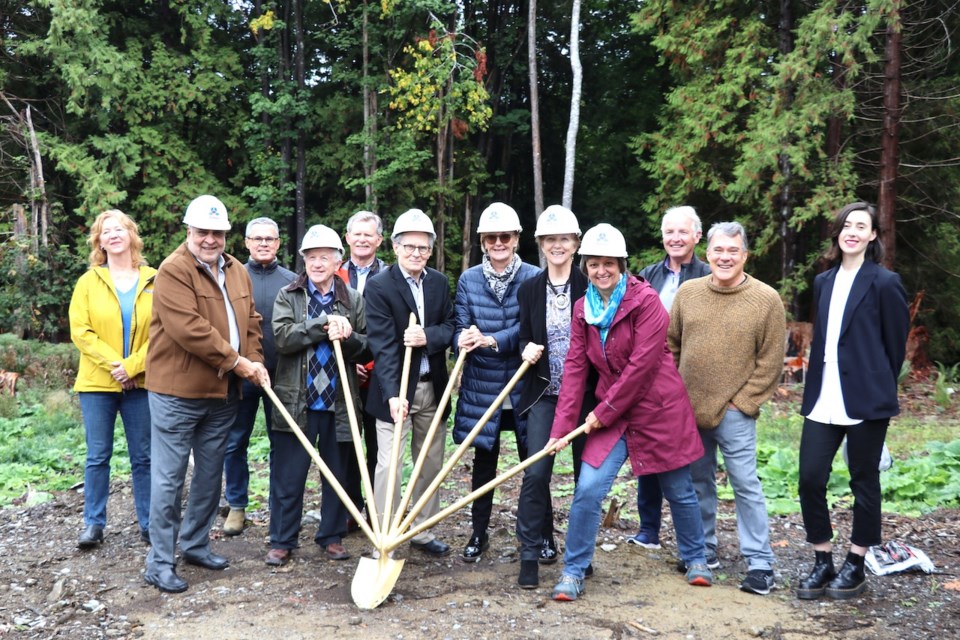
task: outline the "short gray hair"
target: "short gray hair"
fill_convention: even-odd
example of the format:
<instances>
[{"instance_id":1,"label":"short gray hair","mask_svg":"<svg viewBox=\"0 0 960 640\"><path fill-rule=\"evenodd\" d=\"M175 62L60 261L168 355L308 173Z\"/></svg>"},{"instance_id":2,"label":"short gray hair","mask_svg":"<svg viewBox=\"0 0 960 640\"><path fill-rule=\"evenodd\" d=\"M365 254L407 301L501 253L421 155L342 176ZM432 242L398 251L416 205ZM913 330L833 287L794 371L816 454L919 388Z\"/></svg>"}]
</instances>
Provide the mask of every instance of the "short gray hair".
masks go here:
<instances>
[{"instance_id":1,"label":"short gray hair","mask_svg":"<svg viewBox=\"0 0 960 640\"><path fill-rule=\"evenodd\" d=\"M258 225L266 225L272 227L279 238L280 234L278 225L275 221L267 217L257 217L246 224L245 236L248 237L251 231L251 227Z\"/></svg>"},{"instance_id":2,"label":"short gray hair","mask_svg":"<svg viewBox=\"0 0 960 640\"><path fill-rule=\"evenodd\" d=\"M404 232L402 233L393 235L391 238L391 242L398 245L403 244L403 238L406 234L411 232ZM432 252L434 246L435 240L434 236L428 233L424 232L416 232L419 233L423 233L428 236L429 246Z\"/></svg>"},{"instance_id":3,"label":"short gray hair","mask_svg":"<svg viewBox=\"0 0 960 640\"><path fill-rule=\"evenodd\" d=\"M353 226L357 223L368 222L375 222L376 224L377 235L383 237L383 222L380 216L370 211L361 210L352 215L348 220L346 226L346 232L351 234Z\"/></svg>"},{"instance_id":4,"label":"short gray hair","mask_svg":"<svg viewBox=\"0 0 960 640\"><path fill-rule=\"evenodd\" d=\"M718 222L713 224L709 230L707 236L707 242L708 248L714 235L718 233L730 237L740 236L742 248L745 252L749 251L747 235L742 224L734 220L729 222Z\"/></svg>"},{"instance_id":5,"label":"short gray hair","mask_svg":"<svg viewBox=\"0 0 960 640\"><path fill-rule=\"evenodd\" d=\"M669 208L665 212L661 224L661 232L663 229L663 221L668 216L672 214L679 214L685 216L694 223L694 231L697 233L702 233L702 222L696 211L692 206L683 205Z\"/></svg>"}]
</instances>

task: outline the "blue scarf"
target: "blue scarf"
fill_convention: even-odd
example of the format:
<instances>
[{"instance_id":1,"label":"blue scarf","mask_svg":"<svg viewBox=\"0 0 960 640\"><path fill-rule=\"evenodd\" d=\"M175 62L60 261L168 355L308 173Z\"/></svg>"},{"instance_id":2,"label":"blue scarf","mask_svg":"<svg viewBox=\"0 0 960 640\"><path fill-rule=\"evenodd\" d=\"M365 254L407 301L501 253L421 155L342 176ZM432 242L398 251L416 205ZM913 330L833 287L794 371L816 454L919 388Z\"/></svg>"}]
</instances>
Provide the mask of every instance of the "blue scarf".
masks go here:
<instances>
[{"instance_id":1,"label":"blue scarf","mask_svg":"<svg viewBox=\"0 0 960 640\"><path fill-rule=\"evenodd\" d=\"M602 346L604 346L611 325L615 315L624 296L628 279L626 274L621 274L620 280L610 296L610 301L605 309L602 298L594 285L590 283L586 291L584 309L587 323L598 327L600 333Z\"/></svg>"}]
</instances>

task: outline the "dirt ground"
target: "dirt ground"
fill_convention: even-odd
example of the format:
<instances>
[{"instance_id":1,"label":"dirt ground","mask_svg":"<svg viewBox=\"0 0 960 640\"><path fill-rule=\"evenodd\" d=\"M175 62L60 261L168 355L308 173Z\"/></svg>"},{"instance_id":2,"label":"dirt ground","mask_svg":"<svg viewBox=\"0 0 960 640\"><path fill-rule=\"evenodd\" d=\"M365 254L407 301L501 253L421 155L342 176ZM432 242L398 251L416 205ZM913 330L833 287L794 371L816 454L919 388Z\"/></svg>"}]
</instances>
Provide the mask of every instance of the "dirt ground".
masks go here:
<instances>
[{"instance_id":1,"label":"dirt ground","mask_svg":"<svg viewBox=\"0 0 960 640\"><path fill-rule=\"evenodd\" d=\"M35 638L115 638L260 640L265 637L292 640L323 637L350 638L669 638L686 639L747 638L927 639L960 638L960 593L948 587L960 574L960 511L941 511L918 519L885 517L886 535L924 548L938 568L934 575L913 574L870 578L866 595L848 603L825 601L799 602L789 587L810 568L810 554L804 543L799 516L771 518L771 537L778 559L778 589L764 598L738 590L744 568L738 558L734 520L729 503L722 505L720 567L713 588L689 587L674 569L672 527L665 511L663 550L649 551L624 543L635 527L632 513L601 530L594 562L596 574L586 582L586 593L575 603L554 603L549 596L562 564L542 567L540 589L527 591L517 588L518 554L513 528L518 481L505 484L493 516L491 547L479 564L464 564L457 555L469 534L467 508L440 524L436 531L456 552L439 561L405 545L397 553L407 561L389 598L375 610L358 610L349 596L359 553L373 548L360 533L344 540L356 557L344 562L330 562L313 542L314 524L305 523L293 562L276 571L262 563L267 547L267 512L254 512L243 536L222 538L218 519L213 549L231 560L230 568L220 573L182 564L179 571L191 586L183 595L162 594L141 579L146 547L138 538L128 483L114 482L106 540L100 548L83 553L74 544L82 525L82 494L75 491L59 494L54 501L30 508L0 509L0 637ZM558 528L564 530L569 499L556 500ZM849 520L841 513L835 518L842 539L849 530ZM318 495L308 491L307 509L318 508Z\"/></svg>"}]
</instances>

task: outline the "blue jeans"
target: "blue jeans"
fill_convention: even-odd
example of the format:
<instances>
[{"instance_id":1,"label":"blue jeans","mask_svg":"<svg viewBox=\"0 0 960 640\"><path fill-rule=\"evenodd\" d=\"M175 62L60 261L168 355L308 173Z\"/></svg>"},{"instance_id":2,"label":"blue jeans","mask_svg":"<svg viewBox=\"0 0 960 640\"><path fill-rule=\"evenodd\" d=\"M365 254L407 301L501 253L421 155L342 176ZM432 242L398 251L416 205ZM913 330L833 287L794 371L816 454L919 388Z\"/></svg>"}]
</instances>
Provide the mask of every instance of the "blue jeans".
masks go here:
<instances>
[{"instance_id":1,"label":"blue jeans","mask_svg":"<svg viewBox=\"0 0 960 640\"><path fill-rule=\"evenodd\" d=\"M224 460L224 497L231 508L244 509L248 506L249 471L247 453L250 440L255 424L256 416L263 398L266 429L268 438L272 445L272 404L261 387L250 382L242 381L242 399L240 400L237 417L230 429ZM274 373L270 371L270 378L274 379Z\"/></svg>"},{"instance_id":2,"label":"blue jeans","mask_svg":"<svg viewBox=\"0 0 960 640\"><path fill-rule=\"evenodd\" d=\"M88 526L96 525L102 527L106 525L106 509L109 493L110 463L113 451L115 425L118 411L122 419L132 471L134 505L141 532L147 531L149 527L150 492L151 421L147 390L142 389L123 392L79 392L79 397L85 429L87 453L84 478L84 523Z\"/></svg>"},{"instance_id":3,"label":"blue jeans","mask_svg":"<svg viewBox=\"0 0 960 640\"><path fill-rule=\"evenodd\" d=\"M625 439L621 438L598 469L584 463L581 469L580 480L576 487L573 502L571 506L565 543L564 574L582 580L592 560L601 514L602 502L608 493L621 467L628 457L628 449ZM697 499L693 488L688 466L655 475L669 503L677 532L677 541L681 556L687 564L705 563L703 531L698 512Z\"/></svg>"},{"instance_id":4,"label":"blue jeans","mask_svg":"<svg viewBox=\"0 0 960 640\"><path fill-rule=\"evenodd\" d=\"M717 498L716 486L717 450L718 446L723 455L728 478L732 486L734 494L740 549L749 569L771 570L774 559L769 540L769 528L765 500L757 473L756 444L756 421L733 408L728 408L717 428L699 430L705 451L705 455L690 466L695 488L699 500L706 546L711 555L715 555L717 547L716 524Z\"/></svg>"},{"instance_id":5,"label":"blue jeans","mask_svg":"<svg viewBox=\"0 0 960 640\"><path fill-rule=\"evenodd\" d=\"M656 475L652 474L638 477L637 482L637 508L640 521L639 531L648 533L653 539L659 539L659 534L661 527L661 516L663 493Z\"/></svg>"}]
</instances>

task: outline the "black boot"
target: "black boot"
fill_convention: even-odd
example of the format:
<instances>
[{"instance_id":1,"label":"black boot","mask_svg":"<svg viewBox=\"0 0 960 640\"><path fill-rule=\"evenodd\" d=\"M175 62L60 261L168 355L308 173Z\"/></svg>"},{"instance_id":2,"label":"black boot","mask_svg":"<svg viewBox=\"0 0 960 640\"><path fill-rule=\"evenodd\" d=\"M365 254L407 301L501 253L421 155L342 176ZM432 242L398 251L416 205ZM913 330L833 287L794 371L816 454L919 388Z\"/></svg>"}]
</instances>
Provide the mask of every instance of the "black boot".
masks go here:
<instances>
[{"instance_id":1,"label":"black boot","mask_svg":"<svg viewBox=\"0 0 960 640\"><path fill-rule=\"evenodd\" d=\"M800 580L796 591L798 599L811 600L816 599L823 595L827 584L836 577L836 573L833 562L832 553L828 551L815 551L815 563L810 573L807 577Z\"/></svg>"},{"instance_id":2,"label":"black boot","mask_svg":"<svg viewBox=\"0 0 960 640\"><path fill-rule=\"evenodd\" d=\"M829 598L841 600L851 599L860 595L866 590L866 583L864 569L864 557L850 552L836 577L826 586L825 593Z\"/></svg>"},{"instance_id":3,"label":"black boot","mask_svg":"<svg viewBox=\"0 0 960 640\"><path fill-rule=\"evenodd\" d=\"M540 564L535 560L521 560L521 565L518 580L518 585L524 589L534 589L539 586L538 569Z\"/></svg>"}]
</instances>

